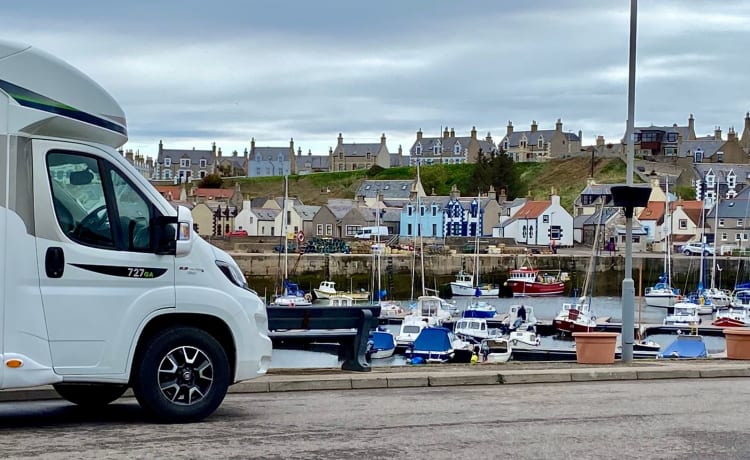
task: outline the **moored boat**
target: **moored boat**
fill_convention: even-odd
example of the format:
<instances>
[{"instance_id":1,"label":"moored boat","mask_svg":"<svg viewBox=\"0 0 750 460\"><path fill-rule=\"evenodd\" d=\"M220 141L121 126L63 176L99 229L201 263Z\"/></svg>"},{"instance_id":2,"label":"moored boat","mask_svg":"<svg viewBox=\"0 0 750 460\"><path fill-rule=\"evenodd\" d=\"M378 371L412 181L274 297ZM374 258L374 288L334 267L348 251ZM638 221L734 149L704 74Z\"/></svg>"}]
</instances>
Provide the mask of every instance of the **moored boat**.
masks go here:
<instances>
[{"instance_id":1,"label":"moored boat","mask_svg":"<svg viewBox=\"0 0 750 460\"><path fill-rule=\"evenodd\" d=\"M596 318L592 310L588 299L584 297L576 303L569 302L563 303L562 308L553 320L553 325L559 332L589 332L595 330L596 326Z\"/></svg>"},{"instance_id":2,"label":"moored boat","mask_svg":"<svg viewBox=\"0 0 750 460\"><path fill-rule=\"evenodd\" d=\"M538 269L527 266L523 266L517 269L512 269L507 280L507 284L511 289L515 296L551 296L562 295L565 290L565 285L563 273L559 272L551 272L547 271L543 272Z\"/></svg>"}]
</instances>

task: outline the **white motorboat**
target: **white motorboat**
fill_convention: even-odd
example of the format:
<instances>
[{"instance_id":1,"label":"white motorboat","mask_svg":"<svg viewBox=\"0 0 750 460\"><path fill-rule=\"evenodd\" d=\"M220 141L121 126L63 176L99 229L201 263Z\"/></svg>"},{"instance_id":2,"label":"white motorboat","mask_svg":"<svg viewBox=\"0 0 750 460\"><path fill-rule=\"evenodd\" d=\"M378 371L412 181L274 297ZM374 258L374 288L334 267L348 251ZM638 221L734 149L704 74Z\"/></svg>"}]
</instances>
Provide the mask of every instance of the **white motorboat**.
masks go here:
<instances>
[{"instance_id":1,"label":"white motorboat","mask_svg":"<svg viewBox=\"0 0 750 460\"><path fill-rule=\"evenodd\" d=\"M553 320L553 326L558 330L562 332L591 332L597 327L596 318L591 309L588 298L582 297L578 302L574 303L567 302L563 304L561 309Z\"/></svg>"},{"instance_id":2,"label":"white motorboat","mask_svg":"<svg viewBox=\"0 0 750 460\"><path fill-rule=\"evenodd\" d=\"M518 330L509 332L508 339L512 346L516 346L520 344L531 346L538 346L541 344L541 340L539 336L533 331L529 330Z\"/></svg>"},{"instance_id":3,"label":"white motorboat","mask_svg":"<svg viewBox=\"0 0 750 460\"><path fill-rule=\"evenodd\" d=\"M700 306L691 302L678 302L673 307L674 310L664 318L663 325L668 326L691 327L696 327L701 323L701 319L699 315Z\"/></svg>"},{"instance_id":4,"label":"white motorboat","mask_svg":"<svg viewBox=\"0 0 750 460\"><path fill-rule=\"evenodd\" d=\"M403 320L398 334L396 337L396 346L402 348L411 346L421 331L423 329L428 326L428 321L420 317L412 315L407 315Z\"/></svg>"},{"instance_id":5,"label":"white motorboat","mask_svg":"<svg viewBox=\"0 0 750 460\"><path fill-rule=\"evenodd\" d=\"M381 359L390 357L394 354L396 346L395 336L390 331L379 329L371 332L368 343L370 356L371 359Z\"/></svg>"},{"instance_id":6,"label":"white motorboat","mask_svg":"<svg viewBox=\"0 0 750 460\"><path fill-rule=\"evenodd\" d=\"M502 323L510 330L535 330L538 321L534 313L534 307L529 305L521 304L510 305L507 318Z\"/></svg>"},{"instance_id":7,"label":"white motorboat","mask_svg":"<svg viewBox=\"0 0 750 460\"><path fill-rule=\"evenodd\" d=\"M483 362L492 363L503 363L509 361L512 353L511 349L511 345L507 337L496 337L494 338L489 338L482 341L480 345L480 352Z\"/></svg>"},{"instance_id":8,"label":"white motorboat","mask_svg":"<svg viewBox=\"0 0 750 460\"><path fill-rule=\"evenodd\" d=\"M474 343L478 343L487 338L494 338L502 336L502 331L497 328L490 328L485 318L477 318L469 317L457 320L454 327L454 332L459 338Z\"/></svg>"},{"instance_id":9,"label":"white motorboat","mask_svg":"<svg viewBox=\"0 0 750 460\"><path fill-rule=\"evenodd\" d=\"M331 281L323 280L320 284L318 288L314 288L313 290L317 299L327 299L331 296L338 294L335 287L335 282Z\"/></svg>"}]
</instances>

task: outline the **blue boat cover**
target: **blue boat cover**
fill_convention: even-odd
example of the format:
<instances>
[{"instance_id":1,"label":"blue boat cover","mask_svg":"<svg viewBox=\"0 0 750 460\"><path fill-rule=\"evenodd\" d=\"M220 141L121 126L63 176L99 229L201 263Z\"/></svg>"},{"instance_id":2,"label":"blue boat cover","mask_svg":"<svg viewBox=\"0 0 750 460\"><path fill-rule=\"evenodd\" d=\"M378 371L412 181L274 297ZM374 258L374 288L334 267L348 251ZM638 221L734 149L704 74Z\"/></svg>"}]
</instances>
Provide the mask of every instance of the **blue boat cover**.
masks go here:
<instances>
[{"instance_id":1,"label":"blue boat cover","mask_svg":"<svg viewBox=\"0 0 750 460\"><path fill-rule=\"evenodd\" d=\"M750 281L746 281L735 285L735 290L739 290L750 289Z\"/></svg>"},{"instance_id":2,"label":"blue boat cover","mask_svg":"<svg viewBox=\"0 0 750 460\"><path fill-rule=\"evenodd\" d=\"M450 338L450 330L439 327L429 327L423 329L415 340L413 347L414 350L425 351L435 351L440 352L452 349L452 344Z\"/></svg>"},{"instance_id":3,"label":"blue boat cover","mask_svg":"<svg viewBox=\"0 0 750 460\"><path fill-rule=\"evenodd\" d=\"M662 353L658 354L660 358L707 358L707 349L702 337L695 335L679 335Z\"/></svg>"},{"instance_id":4,"label":"blue boat cover","mask_svg":"<svg viewBox=\"0 0 750 460\"><path fill-rule=\"evenodd\" d=\"M373 343L373 350L387 350L395 348L395 343L393 334L389 332L379 331L372 331L370 337Z\"/></svg>"}]
</instances>

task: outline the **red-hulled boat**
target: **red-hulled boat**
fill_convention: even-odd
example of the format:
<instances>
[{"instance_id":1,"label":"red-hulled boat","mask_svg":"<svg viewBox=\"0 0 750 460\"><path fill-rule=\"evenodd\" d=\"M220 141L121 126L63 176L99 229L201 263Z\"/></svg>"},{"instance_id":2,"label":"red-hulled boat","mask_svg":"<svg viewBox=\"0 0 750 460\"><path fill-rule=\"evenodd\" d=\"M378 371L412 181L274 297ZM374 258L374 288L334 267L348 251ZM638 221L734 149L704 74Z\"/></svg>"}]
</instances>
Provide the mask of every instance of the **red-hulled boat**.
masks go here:
<instances>
[{"instance_id":1,"label":"red-hulled boat","mask_svg":"<svg viewBox=\"0 0 750 460\"><path fill-rule=\"evenodd\" d=\"M722 327L745 327L750 326L750 315L748 309L741 307L726 307L722 308L719 308L716 313L712 325Z\"/></svg>"},{"instance_id":2,"label":"red-hulled boat","mask_svg":"<svg viewBox=\"0 0 750 460\"><path fill-rule=\"evenodd\" d=\"M596 318L593 314L587 299L581 298L578 303L563 303L562 308L553 321L553 325L559 332L588 332L593 331L597 328Z\"/></svg>"},{"instance_id":3,"label":"red-hulled boat","mask_svg":"<svg viewBox=\"0 0 750 460\"><path fill-rule=\"evenodd\" d=\"M506 284L511 287L514 296L551 296L562 295L565 290L565 284L563 278L563 274L559 272L543 272L538 269L526 266L520 268L511 270Z\"/></svg>"}]
</instances>

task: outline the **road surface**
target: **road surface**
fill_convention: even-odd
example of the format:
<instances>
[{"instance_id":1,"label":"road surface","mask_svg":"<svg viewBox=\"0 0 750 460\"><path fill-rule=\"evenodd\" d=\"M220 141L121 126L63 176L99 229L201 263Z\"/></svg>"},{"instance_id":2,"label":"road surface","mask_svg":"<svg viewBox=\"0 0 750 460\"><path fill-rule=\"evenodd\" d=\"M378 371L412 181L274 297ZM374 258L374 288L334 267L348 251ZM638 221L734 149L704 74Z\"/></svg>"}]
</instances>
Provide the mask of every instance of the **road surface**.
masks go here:
<instances>
[{"instance_id":1,"label":"road surface","mask_svg":"<svg viewBox=\"0 0 750 460\"><path fill-rule=\"evenodd\" d=\"M148 422L133 399L121 399L102 413L90 413L61 401L0 403L0 456L4 458L106 458L191 459L195 458L332 459L606 459L741 459L750 457L750 420L745 409L750 406L750 387L746 378L735 378L447 387L250 394L230 394L218 411L204 423L185 425L161 425Z\"/></svg>"}]
</instances>

